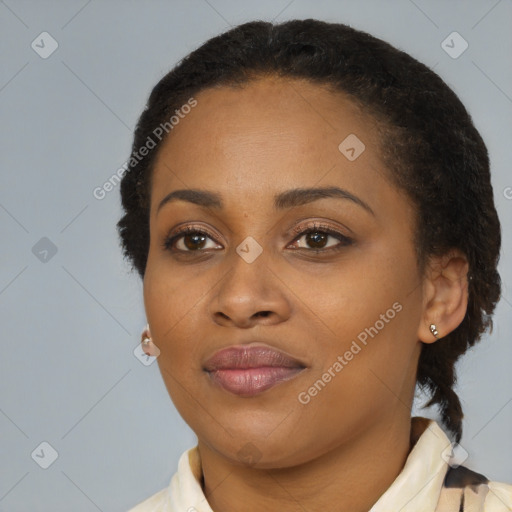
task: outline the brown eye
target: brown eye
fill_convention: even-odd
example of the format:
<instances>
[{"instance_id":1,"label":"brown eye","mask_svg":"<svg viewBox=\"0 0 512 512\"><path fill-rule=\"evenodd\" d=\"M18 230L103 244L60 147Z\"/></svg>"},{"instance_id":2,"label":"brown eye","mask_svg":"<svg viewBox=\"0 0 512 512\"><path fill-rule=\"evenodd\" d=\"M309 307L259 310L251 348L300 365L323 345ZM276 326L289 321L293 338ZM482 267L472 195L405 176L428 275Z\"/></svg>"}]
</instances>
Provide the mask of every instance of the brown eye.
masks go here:
<instances>
[{"instance_id":1,"label":"brown eye","mask_svg":"<svg viewBox=\"0 0 512 512\"><path fill-rule=\"evenodd\" d=\"M327 226L315 225L314 226L303 230L294 241L295 249L309 249L314 252L327 252L333 250L338 250L348 245L352 244L353 240ZM301 239L304 239L304 245L297 245ZM328 241L332 238L332 242Z\"/></svg>"},{"instance_id":2,"label":"brown eye","mask_svg":"<svg viewBox=\"0 0 512 512\"><path fill-rule=\"evenodd\" d=\"M205 244L205 240L208 239L206 235L201 234L188 234L181 237L184 245L188 249L193 250L199 248L203 248Z\"/></svg>"},{"instance_id":3,"label":"brown eye","mask_svg":"<svg viewBox=\"0 0 512 512\"><path fill-rule=\"evenodd\" d=\"M165 250L187 252L199 252L202 250L216 248L216 246L210 247L207 246L208 240L213 241L209 234L206 232L191 226L188 226L175 234L167 237L162 245Z\"/></svg>"},{"instance_id":4,"label":"brown eye","mask_svg":"<svg viewBox=\"0 0 512 512\"><path fill-rule=\"evenodd\" d=\"M320 232L311 232L304 235L307 244L311 247L320 249L324 248L330 235Z\"/></svg>"},{"instance_id":5,"label":"brown eye","mask_svg":"<svg viewBox=\"0 0 512 512\"><path fill-rule=\"evenodd\" d=\"M305 233L295 240L304 239L304 245L296 247L303 250L303 248L308 249L325 250L335 246L339 245L340 239L332 235L325 232L319 231L314 231ZM334 239L329 243L329 239Z\"/></svg>"}]
</instances>

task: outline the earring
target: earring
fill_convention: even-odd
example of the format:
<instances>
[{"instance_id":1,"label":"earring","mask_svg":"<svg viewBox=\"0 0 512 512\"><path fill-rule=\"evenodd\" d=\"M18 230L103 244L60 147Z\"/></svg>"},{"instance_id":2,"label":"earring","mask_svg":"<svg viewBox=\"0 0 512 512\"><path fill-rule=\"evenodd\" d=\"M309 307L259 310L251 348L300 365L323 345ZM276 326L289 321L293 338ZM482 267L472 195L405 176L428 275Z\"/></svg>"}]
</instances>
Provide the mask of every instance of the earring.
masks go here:
<instances>
[{"instance_id":1,"label":"earring","mask_svg":"<svg viewBox=\"0 0 512 512\"><path fill-rule=\"evenodd\" d=\"M157 357L160 355L160 351L156 345L153 342L150 335L149 325L148 323L142 332L141 337L141 342L145 355Z\"/></svg>"},{"instance_id":2,"label":"earring","mask_svg":"<svg viewBox=\"0 0 512 512\"><path fill-rule=\"evenodd\" d=\"M430 326L430 330L434 337L437 338L438 338L438 332L435 324L431 324Z\"/></svg>"}]
</instances>

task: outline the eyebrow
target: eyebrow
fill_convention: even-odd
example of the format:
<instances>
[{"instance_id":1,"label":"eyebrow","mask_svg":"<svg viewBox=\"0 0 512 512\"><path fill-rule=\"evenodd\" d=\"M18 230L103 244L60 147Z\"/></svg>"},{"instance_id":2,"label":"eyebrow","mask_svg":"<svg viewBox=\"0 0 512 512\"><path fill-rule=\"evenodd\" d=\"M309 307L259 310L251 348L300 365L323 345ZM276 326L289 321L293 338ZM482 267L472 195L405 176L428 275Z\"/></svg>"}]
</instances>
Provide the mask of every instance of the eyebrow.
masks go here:
<instances>
[{"instance_id":1,"label":"eyebrow","mask_svg":"<svg viewBox=\"0 0 512 512\"><path fill-rule=\"evenodd\" d=\"M279 193L274 196L274 209L279 210L296 207L305 204L324 198L333 198L349 200L358 205L373 215L375 214L369 205L361 199L348 191L338 187L330 186L332 187L310 188L300 188L292 189ZM158 205L157 214L163 206L173 201L179 200L186 201L206 208L223 209L223 202L219 193L196 189L182 189L173 191L165 196Z\"/></svg>"}]
</instances>

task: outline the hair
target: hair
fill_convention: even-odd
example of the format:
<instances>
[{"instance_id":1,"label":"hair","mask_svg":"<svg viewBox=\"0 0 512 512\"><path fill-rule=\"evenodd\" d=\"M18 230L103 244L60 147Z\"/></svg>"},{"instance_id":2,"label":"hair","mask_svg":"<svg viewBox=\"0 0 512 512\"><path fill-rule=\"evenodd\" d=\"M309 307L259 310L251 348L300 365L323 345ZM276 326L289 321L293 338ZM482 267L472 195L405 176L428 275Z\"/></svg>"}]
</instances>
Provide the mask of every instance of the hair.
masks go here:
<instances>
[{"instance_id":1,"label":"hair","mask_svg":"<svg viewBox=\"0 0 512 512\"><path fill-rule=\"evenodd\" d=\"M374 120L380 132L381 156L392 181L408 195L416 209L414 242L421 272L430 257L458 249L465 255L469 263L468 302L466 314L460 325L437 343L423 344L417 367L417 385L431 396L423 408L437 404L442 422L458 443L462 435L462 407L454 388L456 381L455 363L492 325L491 317L501 292L501 283L497 268L501 243L501 229L494 203L487 149L469 114L456 95L436 73L406 53L371 35L343 24L307 19L274 24L262 21L244 23L210 39L179 62L154 88L136 126L130 160L120 188L124 214L117 224L124 255L143 279L149 248L149 213L152 170L159 148L167 137L156 140L156 146L141 160L137 151L150 140L154 141L155 128L164 124L180 107L201 90L216 87L240 87L259 77L271 76L308 81L345 94Z\"/></svg>"}]
</instances>

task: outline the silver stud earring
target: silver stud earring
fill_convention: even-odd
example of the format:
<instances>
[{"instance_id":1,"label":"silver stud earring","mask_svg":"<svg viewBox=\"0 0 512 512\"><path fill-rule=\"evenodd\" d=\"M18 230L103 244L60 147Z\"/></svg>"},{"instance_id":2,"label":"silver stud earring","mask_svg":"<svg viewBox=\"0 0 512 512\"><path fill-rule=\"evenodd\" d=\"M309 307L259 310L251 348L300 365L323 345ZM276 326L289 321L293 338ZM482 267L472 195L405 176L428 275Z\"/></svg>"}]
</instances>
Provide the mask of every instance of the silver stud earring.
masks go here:
<instances>
[{"instance_id":1,"label":"silver stud earring","mask_svg":"<svg viewBox=\"0 0 512 512\"><path fill-rule=\"evenodd\" d=\"M431 324L430 326L430 330L434 337L437 338L438 338L438 332L435 324Z\"/></svg>"}]
</instances>

